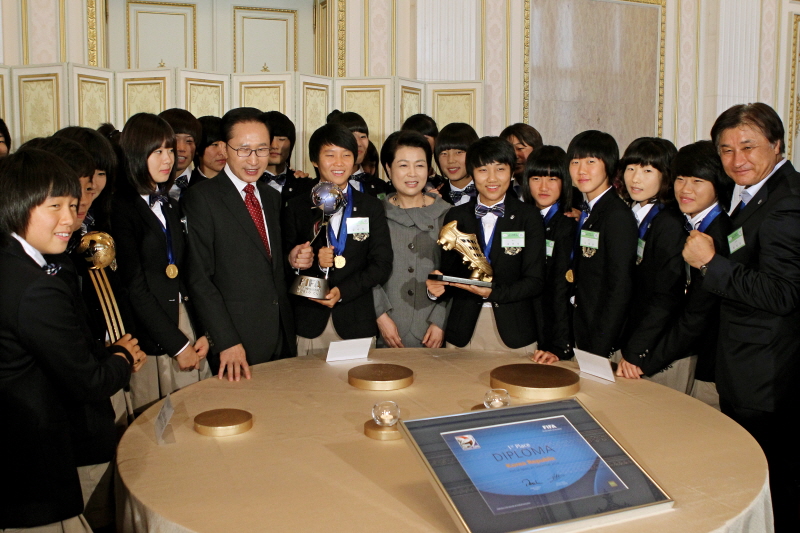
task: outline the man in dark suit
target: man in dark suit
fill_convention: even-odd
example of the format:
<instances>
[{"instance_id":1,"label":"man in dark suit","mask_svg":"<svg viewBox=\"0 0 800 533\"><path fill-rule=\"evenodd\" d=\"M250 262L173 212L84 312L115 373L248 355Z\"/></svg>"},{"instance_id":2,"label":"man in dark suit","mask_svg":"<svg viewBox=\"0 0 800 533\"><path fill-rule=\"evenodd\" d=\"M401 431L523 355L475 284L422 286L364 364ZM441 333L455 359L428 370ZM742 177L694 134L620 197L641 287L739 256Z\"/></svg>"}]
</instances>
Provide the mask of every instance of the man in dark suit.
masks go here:
<instances>
[{"instance_id":1,"label":"man in dark suit","mask_svg":"<svg viewBox=\"0 0 800 533\"><path fill-rule=\"evenodd\" d=\"M746 428L762 447L768 461L776 531L798 531L798 484L800 465L787 423L795 422L800 402L795 390L800 373L800 232L800 198L791 191L800 176L784 156L784 128L776 112L764 103L736 105L722 113L710 132L720 154L724 170L739 185L744 186L741 203L731 212L732 232L727 239L731 251L728 258L716 253L711 236L695 231L690 232L683 254L687 262L703 273L705 289L721 297L720 326L716 377L722 411Z\"/></svg>"},{"instance_id":2,"label":"man in dark suit","mask_svg":"<svg viewBox=\"0 0 800 533\"><path fill-rule=\"evenodd\" d=\"M281 194L283 207L288 201L297 196L310 195L310 190L319 180L309 179L308 174L298 170L292 170L289 164L296 140L296 128L292 121L285 115L277 111L265 112L263 116L272 137L269 160L266 170L260 181L268 184Z\"/></svg>"},{"instance_id":3,"label":"man in dark suit","mask_svg":"<svg viewBox=\"0 0 800 533\"><path fill-rule=\"evenodd\" d=\"M213 346L209 361L213 368L219 364L219 378L227 371L229 380L239 380L242 372L246 378L250 377L249 365L292 356L296 354L294 324L286 289L279 217L281 202L280 194L269 186L258 182L266 169L270 147L270 134L260 111L254 108L236 108L223 116L222 129L227 147L227 164L219 176L189 189L183 200L189 243L189 292L201 321L206 327Z\"/></svg>"}]
</instances>

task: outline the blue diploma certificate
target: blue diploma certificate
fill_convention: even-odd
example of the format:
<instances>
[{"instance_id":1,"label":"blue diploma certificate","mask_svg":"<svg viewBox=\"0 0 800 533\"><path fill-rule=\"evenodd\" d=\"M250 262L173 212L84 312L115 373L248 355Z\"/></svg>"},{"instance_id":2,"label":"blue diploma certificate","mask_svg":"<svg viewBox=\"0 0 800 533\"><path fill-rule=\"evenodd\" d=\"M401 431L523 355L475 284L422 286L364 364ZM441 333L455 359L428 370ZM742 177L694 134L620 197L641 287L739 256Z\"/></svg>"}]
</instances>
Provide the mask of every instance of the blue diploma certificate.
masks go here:
<instances>
[{"instance_id":1,"label":"blue diploma certificate","mask_svg":"<svg viewBox=\"0 0 800 533\"><path fill-rule=\"evenodd\" d=\"M627 487L564 415L440 434L494 515L526 510L558 503L562 503L627 489Z\"/></svg>"}]
</instances>

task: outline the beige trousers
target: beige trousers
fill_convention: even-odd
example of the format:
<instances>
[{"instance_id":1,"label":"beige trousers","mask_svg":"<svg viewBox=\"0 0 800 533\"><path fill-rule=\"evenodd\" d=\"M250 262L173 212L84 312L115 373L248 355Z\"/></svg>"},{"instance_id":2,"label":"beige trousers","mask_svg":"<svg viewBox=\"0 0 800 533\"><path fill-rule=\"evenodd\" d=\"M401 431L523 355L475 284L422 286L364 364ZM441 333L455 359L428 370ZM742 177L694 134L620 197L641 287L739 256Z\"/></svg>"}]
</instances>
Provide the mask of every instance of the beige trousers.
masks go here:
<instances>
[{"instance_id":1,"label":"beige trousers","mask_svg":"<svg viewBox=\"0 0 800 533\"><path fill-rule=\"evenodd\" d=\"M83 516L92 528L97 528L114 524L115 518L114 495L113 487L114 467L113 462L77 467L85 506Z\"/></svg>"},{"instance_id":2,"label":"beige trousers","mask_svg":"<svg viewBox=\"0 0 800 533\"><path fill-rule=\"evenodd\" d=\"M463 349L478 351L501 351L509 353L528 354L533 354L537 348L537 343L535 342L529 345L514 349L510 348L504 343L499 335L493 309L489 307L482 307L472 337L469 342ZM446 343L446 348L459 348L450 343Z\"/></svg>"},{"instance_id":3,"label":"beige trousers","mask_svg":"<svg viewBox=\"0 0 800 533\"><path fill-rule=\"evenodd\" d=\"M698 380L694 380L691 392L691 396L701 401L718 410L720 410L720 404L719 395L717 391L715 383Z\"/></svg>"},{"instance_id":4,"label":"beige trousers","mask_svg":"<svg viewBox=\"0 0 800 533\"><path fill-rule=\"evenodd\" d=\"M0 530L5 533L17 532L36 533L92 533L92 530L82 514L78 516L62 521L31 528L12 528Z\"/></svg>"},{"instance_id":5,"label":"beige trousers","mask_svg":"<svg viewBox=\"0 0 800 533\"><path fill-rule=\"evenodd\" d=\"M691 394L697 360L697 356L690 356L675 361L666 368L654 375L648 378L652 381L676 390L685 394Z\"/></svg>"},{"instance_id":6,"label":"beige trousers","mask_svg":"<svg viewBox=\"0 0 800 533\"><path fill-rule=\"evenodd\" d=\"M326 353L331 342L335 342L343 340L336 332L332 321L332 317L329 317L327 324L321 335L315 338L306 338L298 335L296 338L297 346L297 356L319 355ZM376 344L376 337L372 338L371 348L375 348Z\"/></svg>"}]
</instances>

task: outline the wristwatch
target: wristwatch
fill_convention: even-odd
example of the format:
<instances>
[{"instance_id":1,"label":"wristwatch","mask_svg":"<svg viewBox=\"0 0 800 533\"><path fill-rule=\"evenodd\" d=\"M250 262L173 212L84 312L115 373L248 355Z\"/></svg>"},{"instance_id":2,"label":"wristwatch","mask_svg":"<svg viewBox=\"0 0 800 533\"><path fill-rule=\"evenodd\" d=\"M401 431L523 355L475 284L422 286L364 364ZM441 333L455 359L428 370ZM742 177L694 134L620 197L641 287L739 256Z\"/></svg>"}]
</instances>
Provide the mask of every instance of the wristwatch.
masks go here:
<instances>
[{"instance_id":1,"label":"wristwatch","mask_svg":"<svg viewBox=\"0 0 800 533\"><path fill-rule=\"evenodd\" d=\"M706 264L699 266L699 270L701 274L704 278L708 270L708 265Z\"/></svg>"}]
</instances>

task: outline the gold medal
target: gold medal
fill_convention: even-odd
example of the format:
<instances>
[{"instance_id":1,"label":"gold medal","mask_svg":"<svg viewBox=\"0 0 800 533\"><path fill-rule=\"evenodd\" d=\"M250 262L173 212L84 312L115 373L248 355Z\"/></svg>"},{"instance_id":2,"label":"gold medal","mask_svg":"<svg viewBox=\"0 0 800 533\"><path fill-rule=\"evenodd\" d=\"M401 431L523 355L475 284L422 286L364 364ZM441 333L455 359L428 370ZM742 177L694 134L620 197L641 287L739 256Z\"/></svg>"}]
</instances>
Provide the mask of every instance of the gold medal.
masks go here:
<instances>
[{"instance_id":1,"label":"gold medal","mask_svg":"<svg viewBox=\"0 0 800 533\"><path fill-rule=\"evenodd\" d=\"M171 279L173 279L177 277L178 273L178 269L176 265L174 264L169 264L166 269L166 275Z\"/></svg>"},{"instance_id":2,"label":"gold medal","mask_svg":"<svg viewBox=\"0 0 800 533\"><path fill-rule=\"evenodd\" d=\"M335 268L339 269L343 268L346 264L346 260L344 257L340 255L341 256L336 256L334 259L334 264Z\"/></svg>"},{"instance_id":3,"label":"gold medal","mask_svg":"<svg viewBox=\"0 0 800 533\"><path fill-rule=\"evenodd\" d=\"M570 283L573 283L574 281L574 274L572 269L569 269L566 273L565 278L566 276L566 280Z\"/></svg>"}]
</instances>

